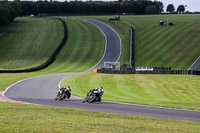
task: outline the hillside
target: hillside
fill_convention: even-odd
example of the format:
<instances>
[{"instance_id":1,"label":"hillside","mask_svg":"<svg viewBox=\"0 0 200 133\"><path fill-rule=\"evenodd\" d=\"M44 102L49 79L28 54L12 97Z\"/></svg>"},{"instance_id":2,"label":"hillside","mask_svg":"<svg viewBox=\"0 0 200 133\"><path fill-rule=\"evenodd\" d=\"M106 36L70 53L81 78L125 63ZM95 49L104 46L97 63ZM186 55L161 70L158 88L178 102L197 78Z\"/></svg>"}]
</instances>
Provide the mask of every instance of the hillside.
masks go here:
<instances>
[{"instance_id":1,"label":"hillside","mask_svg":"<svg viewBox=\"0 0 200 133\"><path fill-rule=\"evenodd\" d=\"M0 38L0 69L19 69L28 68L40 65L48 59L58 46L62 39L64 30L63 29L62 24L59 20L46 18L18 18L18 19L23 21L23 23L17 26L2 36Z\"/></svg>"},{"instance_id":2,"label":"hillside","mask_svg":"<svg viewBox=\"0 0 200 133\"><path fill-rule=\"evenodd\" d=\"M63 19L65 22L67 26L68 34L68 38L66 44L58 55L54 63L46 69L41 71L44 72L60 72L58 73L65 72L79 72L88 70L97 64L102 57L104 53L105 45L105 38L99 29L90 23L75 19L71 18L67 18L69 19Z\"/></svg>"},{"instance_id":3,"label":"hillside","mask_svg":"<svg viewBox=\"0 0 200 133\"><path fill-rule=\"evenodd\" d=\"M188 69L192 64L200 55L200 32L199 34L200 28L200 19L199 15L142 15L138 16L137 15L133 16L121 16L121 21L107 21L112 16L100 17L91 17L105 22L111 25L120 35L122 39L123 47L122 56L120 59L121 62L128 62L129 56L129 37L130 27L133 26L135 30L135 62L136 66L147 66L151 67L164 66L169 66L173 69ZM172 22L175 25L171 26L159 26L160 20Z\"/></svg>"},{"instance_id":4,"label":"hillside","mask_svg":"<svg viewBox=\"0 0 200 133\"><path fill-rule=\"evenodd\" d=\"M0 69L21 69L33 67L38 66L48 60L51 55L55 50L58 46L62 39L64 35L62 24L59 20L57 20L50 18L18 18L24 21L23 24L16 27L1 37L0 38ZM95 65L100 60L103 55L105 47L105 39L101 32L94 26L88 23L79 20L69 19L64 19L67 26L68 37L65 45L58 56L57 56L56 60L52 66L41 72L46 72L46 71L54 73L58 72L81 71L85 71L89 69Z\"/></svg>"}]
</instances>

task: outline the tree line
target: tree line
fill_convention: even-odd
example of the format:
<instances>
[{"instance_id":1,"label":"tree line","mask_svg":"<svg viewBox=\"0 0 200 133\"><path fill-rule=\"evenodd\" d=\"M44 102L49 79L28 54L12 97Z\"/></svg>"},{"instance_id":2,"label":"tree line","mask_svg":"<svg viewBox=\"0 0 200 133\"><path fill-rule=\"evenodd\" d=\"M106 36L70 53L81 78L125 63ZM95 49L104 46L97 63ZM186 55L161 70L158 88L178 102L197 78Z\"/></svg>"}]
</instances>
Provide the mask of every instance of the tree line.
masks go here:
<instances>
[{"instance_id":1,"label":"tree line","mask_svg":"<svg viewBox=\"0 0 200 133\"><path fill-rule=\"evenodd\" d=\"M6 1L0 1L0 26L7 23L12 22L15 18L16 17L21 15L22 13L21 6L19 1L12 1L14 2Z\"/></svg>"},{"instance_id":2,"label":"tree line","mask_svg":"<svg viewBox=\"0 0 200 133\"><path fill-rule=\"evenodd\" d=\"M40 1L24 1L16 0L12 2L7 0L0 0L0 23L6 23L9 21L13 21L13 19L17 16L28 15L32 14L34 15L38 15L39 13L52 14L75 14L73 13L80 14L120 14L124 13L129 14L157 14L163 11L163 7L164 7L162 2L156 1L153 2L148 0L121 0L108 2L98 1L76 1L78 0L72 1L67 1L63 2L53 1L52 0L48 1L47 0L43 1L39 0Z\"/></svg>"},{"instance_id":3,"label":"tree line","mask_svg":"<svg viewBox=\"0 0 200 133\"><path fill-rule=\"evenodd\" d=\"M40 13L58 13L62 14L66 13L68 14L72 13L87 14L87 13L94 14L98 14L103 13L108 14L117 13L122 14L120 13L149 14L157 14L163 11L163 4L162 2L154 1L154 2L147 0L121 0L117 1L108 2L98 1L88 1L82 2L84 1L74 1L66 2L68 1L63 2L51 1L50 2L46 1L39 1L35 2L27 1L23 1L21 2L21 6L23 11L23 15L32 14L36 15Z\"/></svg>"}]
</instances>

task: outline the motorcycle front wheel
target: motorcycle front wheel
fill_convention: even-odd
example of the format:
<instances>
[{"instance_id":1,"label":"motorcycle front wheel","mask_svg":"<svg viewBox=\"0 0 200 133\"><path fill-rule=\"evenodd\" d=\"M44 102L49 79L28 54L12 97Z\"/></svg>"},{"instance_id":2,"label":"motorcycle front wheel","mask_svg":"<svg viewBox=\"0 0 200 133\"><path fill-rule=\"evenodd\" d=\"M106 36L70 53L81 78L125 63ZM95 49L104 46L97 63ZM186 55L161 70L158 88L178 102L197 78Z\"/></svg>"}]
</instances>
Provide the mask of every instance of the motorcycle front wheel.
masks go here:
<instances>
[{"instance_id":1,"label":"motorcycle front wheel","mask_svg":"<svg viewBox=\"0 0 200 133\"><path fill-rule=\"evenodd\" d=\"M88 101L90 103L94 102L96 98L95 94L91 94Z\"/></svg>"}]
</instances>

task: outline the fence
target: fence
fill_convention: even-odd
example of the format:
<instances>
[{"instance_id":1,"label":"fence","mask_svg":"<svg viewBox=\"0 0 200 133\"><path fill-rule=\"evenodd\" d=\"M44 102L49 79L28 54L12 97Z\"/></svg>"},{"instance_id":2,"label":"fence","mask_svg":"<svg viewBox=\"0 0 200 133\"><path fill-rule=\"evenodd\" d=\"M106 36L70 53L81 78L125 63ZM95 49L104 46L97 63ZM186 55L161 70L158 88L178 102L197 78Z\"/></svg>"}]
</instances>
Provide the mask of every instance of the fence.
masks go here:
<instances>
[{"instance_id":1,"label":"fence","mask_svg":"<svg viewBox=\"0 0 200 133\"><path fill-rule=\"evenodd\" d=\"M114 70L106 68L102 68L97 70L98 73L114 74L169 74L184 75L200 75L200 71L194 70L171 70L171 68L169 67L154 67L156 68L152 71L137 71L133 68L131 68L124 70Z\"/></svg>"},{"instance_id":2,"label":"fence","mask_svg":"<svg viewBox=\"0 0 200 133\"><path fill-rule=\"evenodd\" d=\"M135 66L134 59L135 61L134 56L134 41L135 33L133 27L131 27L130 36L130 56L129 63L132 68L135 67Z\"/></svg>"}]
</instances>

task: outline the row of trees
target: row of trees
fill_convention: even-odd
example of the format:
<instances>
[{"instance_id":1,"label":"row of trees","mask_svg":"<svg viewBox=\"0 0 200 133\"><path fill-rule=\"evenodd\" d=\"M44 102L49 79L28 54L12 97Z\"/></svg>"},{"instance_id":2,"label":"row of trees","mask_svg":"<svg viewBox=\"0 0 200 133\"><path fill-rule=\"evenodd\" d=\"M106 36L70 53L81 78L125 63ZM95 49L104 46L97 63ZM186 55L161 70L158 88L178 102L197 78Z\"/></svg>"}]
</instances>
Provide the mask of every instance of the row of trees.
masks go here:
<instances>
[{"instance_id":1,"label":"row of trees","mask_svg":"<svg viewBox=\"0 0 200 133\"><path fill-rule=\"evenodd\" d=\"M2 25L13 21L15 17L20 16L22 13L20 2L18 1L8 2L10 1L0 1L0 26Z\"/></svg>"},{"instance_id":2,"label":"row of trees","mask_svg":"<svg viewBox=\"0 0 200 133\"><path fill-rule=\"evenodd\" d=\"M82 14L89 13L93 14L106 13L110 14L113 13L125 13L144 14L154 14L159 13L163 11L163 4L162 2L154 1L154 2L147 0L121 0L112 2L92 1L88 1L84 2L80 1L60 2L55 1L51 2L45 1L39 1L35 2L27 1L22 1L21 4L23 12L23 15L32 14L36 15L39 13L69 13L67 14L74 13L84 13Z\"/></svg>"},{"instance_id":3,"label":"row of trees","mask_svg":"<svg viewBox=\"0 0 200 133\"><path fill-rule=\"evenodd\" d=\"M32 14L37 15L40 13L44 13L49 14L51 13L56 14L70 14L75 13L80 14L80 13L84 14L88 13L93 14L102 14L100 13L110 14L119 13L119 14L123 13L140 14L157 14L163 11L163 3L158 1L154 1L154 2L147 0L121 0L109 2L95 1L76 1L78 0L68 2L68 1L63 2L53 1L46 1L48 0L42 1L24 1L16 0L12 2L10 2L7 0L0 0L0 11L1 19L3 19L3 21L12 21L14 16L19 15L28 15ZM16 7L17 4L17 9Z\"/></svg>"},{"instance_id":4,"label":"row of trees","mask_svg":"<svg viewBox=\"0 0 200 133\"><path fill-rule=\"evenodd\" d=\"M170 13L174 13L175 12L175 8L173 4L169 4L167 7L166 11ZM182 13L184 13L185 10L185 6L183 5L179 5L177 9L177 12Z\"/></svg>"}]
</instances>

